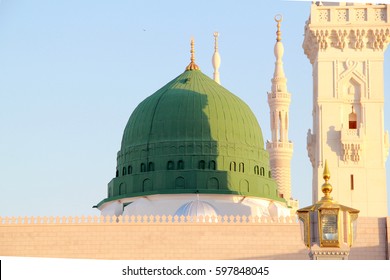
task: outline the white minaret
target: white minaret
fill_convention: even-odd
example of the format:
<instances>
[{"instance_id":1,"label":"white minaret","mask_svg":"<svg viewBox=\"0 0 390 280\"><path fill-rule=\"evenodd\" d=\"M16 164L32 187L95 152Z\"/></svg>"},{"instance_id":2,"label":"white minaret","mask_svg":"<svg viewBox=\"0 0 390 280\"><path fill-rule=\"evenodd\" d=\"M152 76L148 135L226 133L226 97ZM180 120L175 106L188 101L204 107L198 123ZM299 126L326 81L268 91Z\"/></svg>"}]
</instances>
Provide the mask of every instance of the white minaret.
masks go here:
<instances>
[{"instance_id":1,"label":"white minaret","mask_svg":"<svg viewBox=\"0 0 390 280\"><path fill-rule=\"evenodd\" d=\"M214 70L213 77L214 81L215 81L219 84L221 84L220 81L219 69L221 61L220 55L218 51L218 38L219 34L218 32L214 32L215 44L214 49L214 53L212 58L212 62Z\"/></svg>"},{"instance_id":2,"label":"white minaret","mask_svg":"<svg viewBox=\"0 0 390 280\"><path fill-rule=\"evenodd\" d=\"M321 199L322 172L326 159L333 170L334 199L340 203L360 210L360 216L387 216L386 170L385 165L389 147L388 134L384 129L384 83L383 76L384 52L390 40L390 5L357 3L331 3L323 2L322 5L312 3L310 19L306 22L303 48L313 67L313 128L307 134L307 149L313 169L313 203Z\"/></svg>"},{"instance_id":3,"label":"white minaret","mask_svg":"<svg viewBox=\"0 0 390 280\"><path fill-rule=\"evenodd\" d=\"M290 166L293 150L293 143L288 139L289 117L289 108L291 95L287 90L287 80L284 73L282 60L284 49L281 39L280 25L282 21L282 15L278 15L274 17L277 24L277 37L274 52L276 60L275 65L275 69L272 81L272 90L268 94L268 102L270 109L270 117L272 137L272 141L267 141L266 148L270 155L270 161L272 177L275 179L278 185L278 190L288 202L290 206L294 206L291 199L291 170Z\"/></svg>"}]
</instances>

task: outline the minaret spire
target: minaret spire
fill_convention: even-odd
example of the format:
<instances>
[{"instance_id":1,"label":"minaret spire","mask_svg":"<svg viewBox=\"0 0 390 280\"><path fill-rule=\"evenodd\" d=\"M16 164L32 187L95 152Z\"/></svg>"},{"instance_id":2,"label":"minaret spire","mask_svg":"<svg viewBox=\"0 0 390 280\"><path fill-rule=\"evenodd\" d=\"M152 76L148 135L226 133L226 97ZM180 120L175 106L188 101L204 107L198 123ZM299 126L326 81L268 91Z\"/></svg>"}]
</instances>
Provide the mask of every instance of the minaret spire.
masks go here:
<instances>
[{"instance_id":1,"label":"minaret spire","mask_svg":"<svg viewBox=\"0 0 390 280\"><path fill-rule=\"evenodd\" d=\"M281 23L283 19L281 15L276 15L274 18L277 24L276 41L274 48L274 54L276 59L274 73L272 80L271 92L268 93L268 102L270 109L270 119L272 136L272 140L267 142L267 150L270 155L271 174L278 184L278 190L293 208L298 207L296 201L291 199L291 176L290 163L293 151L293 143L288 139L289 117L289 108L291 96L287 89L287 80L284 71L282 57L283 59L284 50L281 33Z\"/></svg>"},{"instance_id":2,"label":"minaret spire","mask_svg":"<svg viewBox=\"0 0 390 280\"><path fill-rule=\"evenodd\" d=\"M186 68L187 71L198 70L200 69L198 65L195 62L195 53L194 42L194 38L191 38L191 48L190 52L191 54L191 58L190 63Z\"/></svg>"},{"instance_id":3,"label":"minaret spire","mask_svg":"<svg viewBox=\"0 0 390 280\"><path fill-rule=\"evenodd\" d=\"M212 63L214 68L214 72L213 76L214 80L215 81L219 84L220 84L220 80L219 69L221 61L220 55L218 51L218 38L219 34L218 32L214 32L214 34L213 34L215 39L214 52L212 59Z\"/></svg>"}]
</instances>

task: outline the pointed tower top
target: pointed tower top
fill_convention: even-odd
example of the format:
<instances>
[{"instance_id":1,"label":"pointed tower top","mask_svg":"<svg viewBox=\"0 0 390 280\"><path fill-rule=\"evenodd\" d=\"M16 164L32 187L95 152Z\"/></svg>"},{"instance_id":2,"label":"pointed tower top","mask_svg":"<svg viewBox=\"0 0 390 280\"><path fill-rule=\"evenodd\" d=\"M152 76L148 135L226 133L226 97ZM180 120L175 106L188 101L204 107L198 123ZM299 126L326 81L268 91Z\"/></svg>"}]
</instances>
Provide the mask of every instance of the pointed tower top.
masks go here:
<instances>
[{"instance_id":1,"label":"pointed tower top","mask_svg":"<svg viewBox=\"0 0 390 280\"><path fill-rule=\"evenodd\" d=\"M330 178L330 172L328 167L327 160L325 160L325 164L323 174L323 178L325 181L325 183L323 184L321 189L325 196L321 199L324 200L332 200L331 196L330 198L330 194L332 191L332 185L329 183L328 182Z\"/></svg>"},{"instance_id":2,"label":"pointed tower top","mask_svg":"<svg viewBox=\"0 0 390 280\"><path fill-rule=\"evenodd\" d=\"M218 32L214 32L215 43L214 48L214 53L212 58L212 62L214 70L214 81L215 81L219 84L220 84L219 69L221 61L221 59L218 50L218 38L219 34Z\"/></svg>"},{"instance_id":3,"label":"pointed tower top","mask_svg":"<svg viewBox=\"0 0 390 280\"><path fill-rule=\"evenodd\" d=\"M286 91L286 85L285 76L284 72L282 59L284 54L284 47L282 42L281 41L281 29L282 15L278 14L274 17L274 19L277 23L276 42L274 48L274 54L276 59L275 66L274 76L275 82L279 84L277 86L274 82L274 86L273 91L278 91L276 88L280 89L279 90L283 88L284 89L280 91Z\"/></svg>"},{"instance_id":4,"label":"pointed tower top","mask_svg":"<svg viewBox=\"0 0 390 280\"><path fill-rule=\"evenodd\" d=\"M192 37L191 42L191 52L190 50L191 56L191 60L190 64L186 67L186 71L193 70L198 70L200 69L198 65L196 65L195 60L195 53L194 44L194 40Z\"/></svg>"},{"instance_id":5,"label":"pointed tower top","mask_svg":"<svg viewBox=\"0 0 390 280\"><path fill-rule=\"evenodd\" d=\"M281 31L280 29L281 23L283 19L282 15L278 14L274 17L274 18L277 23L277 33L276 31L277 38L277 42L280 42L281 40Z\"/></svg>"}]
</instances>

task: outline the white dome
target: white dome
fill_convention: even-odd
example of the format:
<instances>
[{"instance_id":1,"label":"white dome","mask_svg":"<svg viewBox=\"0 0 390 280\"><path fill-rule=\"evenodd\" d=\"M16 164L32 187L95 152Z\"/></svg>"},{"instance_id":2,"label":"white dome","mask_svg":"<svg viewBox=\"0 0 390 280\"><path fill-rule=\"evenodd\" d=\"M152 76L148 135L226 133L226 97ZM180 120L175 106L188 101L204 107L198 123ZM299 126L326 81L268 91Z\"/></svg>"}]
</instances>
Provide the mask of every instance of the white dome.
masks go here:
<instances>
[{"instance_id":1,"label":"white dome","mask_svg":"<svg viewBox=\"0 0 390 280\"><path fill-rule=\"evenodd\" d=\"M176 216L197 216L197 217L201 216L205 217L206 216L212 217L213 216L218 216L218 212L215 208L214 206L207 202L198 200L194 200L196 201L191 201L186 203L179 208L175 213Z\"/></svg>"}]
</instances>

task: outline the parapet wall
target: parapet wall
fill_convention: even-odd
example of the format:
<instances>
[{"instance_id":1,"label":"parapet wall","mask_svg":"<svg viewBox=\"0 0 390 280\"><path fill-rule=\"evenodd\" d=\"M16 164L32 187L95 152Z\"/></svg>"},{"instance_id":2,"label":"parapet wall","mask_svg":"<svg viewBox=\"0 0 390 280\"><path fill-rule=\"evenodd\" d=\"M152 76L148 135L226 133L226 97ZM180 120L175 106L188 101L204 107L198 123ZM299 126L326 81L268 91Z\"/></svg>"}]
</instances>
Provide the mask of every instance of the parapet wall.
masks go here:
<instances>
[{"instance_id":1,"label":"parapet wall","mask_svg":"<svg viewBox=\"0 0 390 280\"><path fill-rule=\"evenodd\" d=\"M152 216L138 217L131 216L117 217L24 217L0 218L0 256L17 256L40 257L103 259L238 259L309 259L307 250L303 244L300 233L300 227L296 217L286 218L277 221L256 217L237 216L208 218ZM358 236L350 255L350 259L388 259L388 232L389 218L358 218Z\"/></svg>"}]
</instances>

